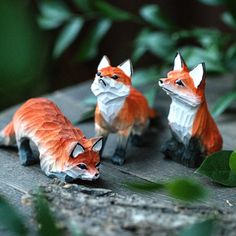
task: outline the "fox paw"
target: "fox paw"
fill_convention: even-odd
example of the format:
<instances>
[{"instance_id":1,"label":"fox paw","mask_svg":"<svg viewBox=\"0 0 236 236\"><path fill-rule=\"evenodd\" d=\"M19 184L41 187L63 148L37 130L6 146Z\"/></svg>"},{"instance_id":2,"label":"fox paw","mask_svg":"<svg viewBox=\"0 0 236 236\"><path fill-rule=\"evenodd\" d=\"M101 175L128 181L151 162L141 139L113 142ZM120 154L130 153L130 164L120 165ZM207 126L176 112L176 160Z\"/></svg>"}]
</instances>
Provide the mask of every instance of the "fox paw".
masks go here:
<instances>
[{"instance_id":1,"label":"fox paw","mask_svg":"<svg viewBox=\"0 0 236 236\"><path fill-rule=\"evenodd\" d=\"M124 157L120 156L116 154L114 154L111 159L112 163L116 165L123 165L125 160Z\"/></svg>"}]
</instances>

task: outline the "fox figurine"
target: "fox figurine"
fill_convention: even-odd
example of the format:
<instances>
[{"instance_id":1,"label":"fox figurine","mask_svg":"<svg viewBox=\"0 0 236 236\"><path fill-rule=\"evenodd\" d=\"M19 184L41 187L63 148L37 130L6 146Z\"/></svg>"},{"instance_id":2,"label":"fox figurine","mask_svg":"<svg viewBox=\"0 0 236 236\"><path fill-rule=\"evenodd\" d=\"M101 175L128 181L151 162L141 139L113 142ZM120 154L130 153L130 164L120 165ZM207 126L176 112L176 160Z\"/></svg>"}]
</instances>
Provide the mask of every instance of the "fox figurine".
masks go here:
<instances>
[{"instance_id":1,"label":"fox figurine","mask_svg":"<svg viewBox=\"0 0 236 236\"><path fill-rule=\"evenodd\" d=\"M114 164L121 165L124 163L125 159L127 143L131 134L131 140L134 145L138 146L142 145L141 137L148 125L149 119L155 117L155 111L149 107L146 98L138 91L132 87L131 77L133 72L131 61L127 60L118 66L116 67L111 66L109 59L104 55L98 66L96 75L94 81L91 86L91 90L97 98L97 104L95 112L95 128L96 136L103 136L105 146L105 141L110 133L116 133L118 136L118 143L114 154L111 159Z\"/></svg>"},{"instance_id":2,"label":"fox figurine","mask_svg":"<svg viewBox=\"0 0 236 236\"><path fill-rule=\"evenodd\" d=\"M24 166L28 166L40 162L41 169L42 169L48 177L57 177L63 181L70 182L76 179L89 180L96 180L99 176L99 169L100 159L99 152L102 147L102 137L87 139L79 128L74 127L71 122L67 119L56 105L51 101L45 98L33 98L24 103L15 113L12 120L0 133L0 145L5 146L13 145L16 142L19 152L20 163ZM30 146L30 140L37 146L39 153L39 157L35 157Z\"/></svg>"},{"instance_id":3,"label":"fox figurine","mask_svg":"<svg viewBox=\"0 0 236 236\"><path fill-rule=\"evenodd\" d=\"M222 148L222 143L223 141L220 133L213 119L208 110L207 102L205 96L205 88L206 78L205 64L201 63L191 71L189 71L180 53L177 53L174 62L174 69L168 73L167 78L161 78L159 81L159 86L171 97L172 101L170 108L168 117L170 129L173 137L162 147L162 151L166 157L174 160L192 168L198 167L206 156L218 151Z\"/></svg>"}]
</instances>

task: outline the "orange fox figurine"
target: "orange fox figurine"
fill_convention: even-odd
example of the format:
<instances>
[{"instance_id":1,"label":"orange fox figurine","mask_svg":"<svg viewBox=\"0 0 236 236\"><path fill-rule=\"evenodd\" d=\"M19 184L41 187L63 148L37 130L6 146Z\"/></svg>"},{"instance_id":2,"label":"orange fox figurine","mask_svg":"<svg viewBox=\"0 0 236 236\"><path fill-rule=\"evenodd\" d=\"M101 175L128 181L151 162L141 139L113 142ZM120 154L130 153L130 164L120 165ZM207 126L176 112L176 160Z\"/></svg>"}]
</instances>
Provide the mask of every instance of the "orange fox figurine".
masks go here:
<instances>
[{"instance_id":1,"label":"orange fox figurine","mask_svg":"<svg viewBox=\"0 0 236 236\"><path fill-rule=\"evenodd\" d=\"M131 140L134 145L141 145L141 136L147 127L149 122L149 118L154 118L155 114L154 110L149 108L146 98L138 91L132 87L131 78L133 71L130 60L127 60L115 68L111 66L108 58L105 55L98 66L97 72L93 83L92 84L91 89L95 96L97 96L97 105L95 113L95 131L97 136L103 136L105 142L109 133L117 133L118 137L118 144L115 152L111 159L114 164L121 165L124 163L128 139L131 134Z\"/></svg>"},{"instance_id":2,"label":"orange fox figurine","mask_svg":"<svg viewBox=\"0 0 236 236\"><path fill-rule=\"evenodd\" d=\"M102 147L102 137L87 139L79 128L74 127L68 119L63 114L55 104L46 98L35 98L29 100L20 107L15 113L12 120L0 133L0 144L8 146L13 144L16 142L19 151L20 163L25 166L31 165L40 162L41 169L42 169L48 177L57 177L63 181L70 182L76 179L91 180L97 179L99 176L99 167L100 159L99 152ZM40 154L38 157L33 156L29 141L32 141L37 147Z\"/></svg>"},{"instance_id":3,"label":"orange fox figurine","mask_svg":"<svg viewBox=\"0 0 236 236\"><path fill-rule=\"evenodd\" d=\"M206 72L204 63L200 64L192 70L189 71L181 55L177 53L174 63L174 69L168 73L167 78L160 78L159 83L160 87L171 97L172 101L168 116L169 124L172 134L172 138L162 147L162 151L166 157L181 163L189 167L198 167L206 156L218 151L222 148L222 137L213 119L208 110L206 99L204 94L205 90L205 80Z\"/></svg>"}]
</instances>

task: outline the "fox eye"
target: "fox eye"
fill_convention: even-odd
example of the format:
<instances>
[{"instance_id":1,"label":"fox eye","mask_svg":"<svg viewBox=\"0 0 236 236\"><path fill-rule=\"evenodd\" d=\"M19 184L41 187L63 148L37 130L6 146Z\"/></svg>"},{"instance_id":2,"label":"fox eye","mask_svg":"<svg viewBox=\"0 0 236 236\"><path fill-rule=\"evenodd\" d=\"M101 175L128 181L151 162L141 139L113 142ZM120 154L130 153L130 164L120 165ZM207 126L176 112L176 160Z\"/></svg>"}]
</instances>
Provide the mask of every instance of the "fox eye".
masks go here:
<instances>
[{"instance_id":1,"label":"fox eye","mask_svg":"<svg viewBox=\"0 0 236 236\"><path fill-rule=\"evenodd\" d=\"M113 75L111 78L116 80L117 79L120 77L117 75Z\"/></svg>"},{"instance_id":2,"label":"fox eye","mask_svg":"<svg viewBox=\"0 0 236 236\"><path fill-rule=\"evenodd\" d=\"M101 72L97 72L96 74L97 76L101 76Z\"/></svg>"},{"instance_id":3,"label":"fox eye","mask_svg":"<svg viewBox=\"0 0 236 236\"><path fill-rule=\"evenodd\" d=\"M87 168L87 166L85 164L81 163L77 165L79 166L78 167L81 169L86 170Z\"/></svg>"},{"instance_id":4,"label":"fox eye","mask_svg":"<svg viewBox=\"0 0 236 236\"><path fill-rule=\"evenodd\" d=\"M183 82L179 79L177 81L176 79L176 84L181 85L179 86L184 86Z\"/></svg>"}]
</instances>

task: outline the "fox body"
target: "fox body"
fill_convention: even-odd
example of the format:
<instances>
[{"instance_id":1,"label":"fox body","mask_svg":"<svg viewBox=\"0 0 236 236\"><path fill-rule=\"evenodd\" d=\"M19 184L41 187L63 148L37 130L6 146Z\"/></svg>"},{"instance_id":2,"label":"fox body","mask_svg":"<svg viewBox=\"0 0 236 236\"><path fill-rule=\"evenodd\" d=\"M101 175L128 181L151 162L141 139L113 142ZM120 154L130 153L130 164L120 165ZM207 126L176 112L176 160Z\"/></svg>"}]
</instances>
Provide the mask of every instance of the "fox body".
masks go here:
<instances>
[{"instance_id":1,"label":"fox body","mask_svg":"<svg viewBox=\"0 0 236 236\"><path fill-rule=\"evenodd\" d=\"M112 162L119 165L123 164L125 158L126 148L129 136L132 135L132 140L134 144L140 144L141 136L148 125L149 118L155 117L155 112L149 108L146 98L138 91L132 87L131 78L133 70L130 60L128 60L116 67L111 66L108 58L104 56L100 63L93 83L91 89L95 96L97 96L97 105L95 113L95 131L97 136L103 135L105 141L109 133L118 133L118 144L115 152L112 158Z\"/></svg>"},{"instance_id":2,"label":"fox body","mask_svg":"<svg viewBox=\"0 0 236 236\"><path fill-rule=\"evenodd\" d=\"M171 103L168 117L170 128L172 132L172 139L168 141L162 150L166 156L184 164L190 167L196 167L200 165L204 157L218 151L222 148L222 137L213 119L208 110L206 99L204 94L205 90L205 67L204 63L200 64L191 71L189 71L181 55L178 52L174 62L174 69L168 73L167 78L163 78L159 80L159 85L172 99L172 103Z\"/></svg>"},{"instance_id":3,"label":"fox body","mask_svg":"<svg viewBox=\"0 0 236 236\"><path fill-rule=\"evenodd\" d=\"M16 141L19 151L20 161L23 166L31 165L40 161L41 169L50 177L56 176L62 180L69 182L75 179L93 180L99 178L99 167L100 159L99 152L102 147L102 138L86 139L81 130L73 126L70 121L66 118L55 104L46 98L37 98L29 100L20 107L15 113L12 120L0 133L0 144L8 146L14 144ZM34 157L28 141L32 141L37 147L40 154L39 157Z\"/></svg>"}]
</instances>

